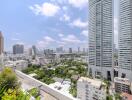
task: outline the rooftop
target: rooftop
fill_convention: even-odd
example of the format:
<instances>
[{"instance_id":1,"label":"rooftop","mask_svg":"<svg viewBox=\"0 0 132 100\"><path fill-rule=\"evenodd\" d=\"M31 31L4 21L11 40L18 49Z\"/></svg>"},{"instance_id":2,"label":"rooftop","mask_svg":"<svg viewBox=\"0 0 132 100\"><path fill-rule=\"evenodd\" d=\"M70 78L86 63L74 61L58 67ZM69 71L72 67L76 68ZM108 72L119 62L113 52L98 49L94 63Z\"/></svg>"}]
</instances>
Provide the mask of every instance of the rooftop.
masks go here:
<instances>
[{"instance_id":1,"label":"rooftop","mask_svg":"<svg viewBox=\"0 0 132 100\"><path fill-rule=\"evenodd\" d=\"M102 84L102 82L100 80L92 79L86 77L82 77L77 81L82 82L86 82L98 88L100 88Z\"/></svg>"},{"instance_id":2,"label":"rooftop","mask_svg":"<svg viewBox=\"0 0 132 100\"><path fill-rule=\"evenodd\" d=\"M74 97L69 93L70 83L69 81L65 81L61 84L60 82L56 82L52 84L49 85L49 87L56 89L58 91L59 91L64 94L70 97Z\"/></svg>"},{"instance_id":3,"label":"rooftop","mask_svg":"<svg viewBox=\"0 0 132 100\"><path fill-rule=\"evenodd\" d=\"M115 77L114 80L114 82L117 82L123 84L130 85L131 83L129 79L125 78Z\"/></svg>"},{"instance_id":4,"label":"rooftop","mask_svg":"<svg viewBox=\"0 0 132 100\"><path fill-rule=\"evenodd\" d=\"M132 95L126 93L122 93L121 96L123 99L124 100L132 100Z\"/></svg>"}]
</instances>

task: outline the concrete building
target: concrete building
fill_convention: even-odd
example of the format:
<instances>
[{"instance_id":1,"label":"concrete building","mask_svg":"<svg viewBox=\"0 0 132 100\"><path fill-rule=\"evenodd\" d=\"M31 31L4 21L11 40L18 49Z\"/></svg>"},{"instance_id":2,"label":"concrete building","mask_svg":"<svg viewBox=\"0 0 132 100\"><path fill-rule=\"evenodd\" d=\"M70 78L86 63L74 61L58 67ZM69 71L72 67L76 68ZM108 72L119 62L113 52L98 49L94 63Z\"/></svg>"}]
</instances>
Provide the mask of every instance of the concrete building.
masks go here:
<instances>
[{"instance_id":1,"label":"concrete building","mask_svg":"<svg viewBox=\"0 0 132 100\"><path fill-rule=\"evenodd\" d=\"M121 93L125 92L126 93L130 93L131 91L131 81L130 83L129 79L116 77L114 79L115 88L115 92Z\"/></svg>"},{"instance_id":2,"label":"concrete building","mask_svg":"<svg viewBox=\"0 0 132 100\"><path fill-rule=\"evenodd\" d=\"M113 50L114 42L113 44L114 38L113 29L114 23L113 25L114 19L113 11L114 5L114 0L89 0L89 62L90 72L93 77L102 77L111 80L113 80Z\"/></svg>"},{"instance_id":3,"label":"concrete building","mask_svg":"<svg viewBox=\"0 0 132 100\"><path fill-rule=\"evenodd\" d=\"M28 61L24 60L19 60L15 61L6 61L4 65L5 67L9 67L14 68L18 70L22 70L27 68L28 66Z\"/></svg>"},{"instance_id":4,"label":"concrete building","mask_svg":"<svg viewBox=\"0 0 132 100\"><path fill-rule=\"evenodd\" d=\"M55 52L51 49L45 49L44 52L45 55L52 54Z\"/></svg>"},{"instance_id":5,"label":"concrete building","mask_svg":"<svg viewBox=\"0 0 132 100\"><path fill-rule=\"evenodd\" d=\"M37 54L37 49L35 45L33 45L32 48L32 53L35 57Z\"/></svg>"},{"instance_id":6,"label":"concrete building","mask_svg":"<svg viewBox=\"0 0 132 100\"><path fill-rule=\"evenodd\" d=\"M121 96L121 100L132 100L132 95L126 93L122 93Z\"/></svg>"},{"instance_id":7,"label":"concrete building","mask_svg":"<svg viewBox=\"0 0 132 100\"><path fill-rule=\"evenodd\" d=\"M59 47L57 48L56 49L56 53L63 53L63 47Z\"/></svg>"},{"instance_id":8,"label":"concrete building","mask_svg":"<svg viewBox=\"0 0 132 100\"><path fill-rule=\"evenodd\" d=\"M32 48L29 48L28 53L29 56L32 56L33 53Z\"/></svg>"},{"instance_id":9,"label":"concrete building","mask_svg":"<svg viewBox=\"0 0 132 100\"><path fill-rule=\"evenodd\" d=\"M73 53L72 48L69 48L69 53Z\"/></svg>"},{"instance_id":10,"label":"concrete building","mask_svg":"<svg viewBox=\"0 0 132 100\"><path fill-rule=\"evenodd\" d=\"M99 80L95 80L83 77L82 77L78 80L77 85L77 98L81 100L106 100L106 88L105 84L104 84L100 81Z\"/></svg>"},{"instance_id":11,"label":"concrete building","mask_svg":"<svg viewBox=\"0 0 132 100\"><path fill-rule=\"evenodd\" d=\"M13 47L13 54L23 54L24 52L24 45L20 44L15 44Z\"/></svg>"},{"instance_id":12,"label":"concrete building","mask_svg":"<svg viewBox=\"0 0 132 100\"><path fill-rule=\"evenodd\" d=\"M1 31L0 32L0 56L4 51L4 38Z\"/></svg>"},{"instance_id":13,"label":"concrete building","mask_svg":"<svg viewBox=\"0 0 132 100\"><path fill-rule=\"evenodd\" d=\"M80 53L80 47L78 47L78 53Z\"/></svg>"},{"instance_id":14,"label":"concrete building","mask_svg":"<svg viewBox=\"0 0 132 100\"><path fill-rule=\"evenodd\" d=\"M126 78L130 79L132 82L132 0L118 0L120 1L120 5L119 10L120 8L119 19L119 55L118 53L119 57L119 66L120 68L119 73L119 77Z\"/></svg>"}]
</instances>

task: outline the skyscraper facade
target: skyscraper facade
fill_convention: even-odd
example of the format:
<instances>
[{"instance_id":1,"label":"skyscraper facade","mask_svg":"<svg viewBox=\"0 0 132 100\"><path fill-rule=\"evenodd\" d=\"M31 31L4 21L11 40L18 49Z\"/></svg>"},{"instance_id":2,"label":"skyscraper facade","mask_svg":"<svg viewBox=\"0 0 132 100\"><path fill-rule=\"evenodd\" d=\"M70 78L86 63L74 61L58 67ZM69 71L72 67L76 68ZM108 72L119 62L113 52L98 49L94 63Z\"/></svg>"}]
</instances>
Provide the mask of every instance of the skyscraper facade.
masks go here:
<instances>
[{"instance_id":1,"label":"skyscraper facade","mask_svg":"<svg viewBox=\"0 0 132 100\"><path fill-rule=\"evenodd\" d=\"M15 44L13 47L13 54L23 54L24 52L24 45L19 44Z\"/></svg>"},{"instance_id":2,"label":"skyscraper facade","mask_svg":"<svg viewBox=\"0 0 132 100\"><path fill-rule=\"evenodd\" d=\"M37 49L35 45L32 46L33 55L36 56L37 54Z\"/></svg>"},{"instance_id":3,"label":"skyscraper facade","mask_svg":"<svg viewBox=\"0 0 132 100\"><path fill-rule=\"evenodd\" d=\"M118 0L120 1L119 10L120 8L119 12L120 10L119 15L119 55L118 53L119 57L119 66L120 70L119 71L119 77L125 78L129 78L132 82L132 0Z\"/></svg>"},{"instance_id":4,"label":"skyscraper facade","mask_svg":"<svg viewBox=\"0 0 132 100\"><path fill-rule=\"evenodd\" d=\"M4 38L1 31L0 32L0 56L4 51Z\"/></svg>"},{"instance_id":5,"label":"skyscraper facade","mask_svg":"<svg viewBox=\"0 0 132 100\"><path fill-rule=\"evenodd\" d=\"M110 80L113 79L113 43L114 39L113 30L113 18L114 20L113 15L114 1L112 0L89 0L89 74L90 74L94 77L102 77L106 78Z\"/></svg>"}]
</instances>

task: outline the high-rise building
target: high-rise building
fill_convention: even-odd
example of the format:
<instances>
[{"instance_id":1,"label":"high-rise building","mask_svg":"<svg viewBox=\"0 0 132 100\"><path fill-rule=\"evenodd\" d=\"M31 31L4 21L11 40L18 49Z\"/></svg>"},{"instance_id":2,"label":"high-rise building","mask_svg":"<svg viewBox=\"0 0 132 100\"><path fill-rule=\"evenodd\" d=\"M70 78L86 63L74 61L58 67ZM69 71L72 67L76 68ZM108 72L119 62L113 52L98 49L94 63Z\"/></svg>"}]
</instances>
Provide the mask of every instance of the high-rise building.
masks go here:
<instances>
[{"instance_id":1,"label":"high-rise building","mask_svg":"<svg viewBox=\"0 0 132 100\"><path fill-rule=\"evenodd\" d=\"M102 77L110 80L112 79L113 81L113 46L114 36L113 32L114 20L113 15L114 9L113 11L114 5L114 0L89 0L89 74L90 74L94 77Z\"/></svg>"},{"instance_id":2,"label":"high-rise building","mask_svg":"<svg viewBox=\"0 0 132 100\"><path fill-rule=\"evenodd\" d=\"M32 56L32 48L29 48L28 52L29 56Z\"/></svg>"},{"instance_id":3,"label":"high-rise building","mask_svg":"<svg viewBox=\"0 0 132 100\"><path fill-rule=\"evenodd\" d=\"M119 77L126 78L130 79L132 82L132 0L120 0L120 3L119 10L120 8L119 12L120 10L119 15L119 55L118 53L119 57Z\"/></svg>"},{"instance_id":4,"label":"high-rise building","mask_svg":"<svg viewBox=\"0 0 132 100\"><path fill-rule=\"evenodd\" d=\"M85 53L86 52L84 47L83 49L83 53Z\"/></svg>"},{"instance_id":5,"label":"high-rise building","mask_svg":"<svg viewBox=\"0 0 132 100\"><path fill-rule=\"evenodd\" d=\"M59 53L63 53L63 47L58 47L60 48L56 48L56 52Z\"/></svg>"},{"instance_id":6,"label":"high-rise building","mask_svg":"<svg viewBox=\"0 0 132 100\"><path fill-rule=\"evenodd\" d=\"M4 38L1 31L0 32L0 56L4 51Z\"/></svg>"},{"instance_id":7,"label":"high-rise building","mask_svg":"<svg viewBox=\"0 0 132 100\"><path fill-rule=\"evenodd\" d=\"M80 53L80 47L78 47L78 53Z\"/></svg>"},{"instance_id":8,"label":"high-rise building","mask_svg":"<svg viewBox=\"0 0 132 100\"><path fill-rule=\"evenodd\" d=\"M70 49L69 47L69 53L72 53L73 52L71 47Z\"/></svg>"},{"instance_id":9,"label":"high-rise building","mask_svg":"<svg viewBox=\"0 0 132 100\"><path fill-rule=\"evenodd\" d=\"M19 44L15 44L13 47L13 54L23 54L24 52L24 45Z\"/></svg>"},{"instance_id":10,"label":"high-rise building","mask_svg":"<svg viewBox=\"0 0 132 100\"><path fill-rule=\"evenodd\" d=\"M36 55L37 53L37 49L35 45L32 46L33 55Z\"/></svg>"}]
</instances>

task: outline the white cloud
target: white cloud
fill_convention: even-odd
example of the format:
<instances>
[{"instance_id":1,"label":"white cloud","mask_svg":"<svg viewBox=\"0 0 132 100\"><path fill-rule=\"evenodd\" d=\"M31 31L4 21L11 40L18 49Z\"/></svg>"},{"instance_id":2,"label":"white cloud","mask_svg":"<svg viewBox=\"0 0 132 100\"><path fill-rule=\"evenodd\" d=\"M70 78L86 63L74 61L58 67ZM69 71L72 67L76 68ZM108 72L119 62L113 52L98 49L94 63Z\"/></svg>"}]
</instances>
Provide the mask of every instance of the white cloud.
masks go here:
<instances>
[{"instance_id":1,"label":"white cloud","mask_svg":"<svg viewBox=\"0 0 132 100\"><path fill-rule=\"evenodd\" d=\"M15 33L15 35L20 35L20 33Z\"/></svg>"},{"instance_id":2,"label":"white cloud","mask_svg":"<svg viewBox=\"0 0 132 100\"><path fill-rule=\"evenodd\" d=\"M86 37L88 37L88 30L84 30L81 32L81 36L82 35Z\"/></svg>"},{"instance_id":3,"label":"white cloud","mask_svg":"<svg viewBox=\"0 0 132 100\"><path fill-rule=\"evenodd\" d=\"M65 35L61 33L57 35L60 37L63 37Z\"/></svg>"},{"instance_id":4,"label":"white cloud","mask_svg":"<svg viewBox=\"0 0 132 100\"><path fill-rule=\"evenodd\" d=\"M67 43L80 43L81 41L74 35L69 35L66 37L62 37L61 40Z\"/></svg>"},{"instance_id":5,"label":"white cloud","mask_svg":"<svg viewBox=\"0 0 132 100\"><path fill-rule=\"evenodd\" d=\"M46 2L41 5L36 4L33 6L28 7L37 15L51 16L53 16L57 14L59 12L60 8L59 6L51 3Z\"/></svg>"},{"instance_id":6,"label":"white cloud","mask_svg":"<svg viewBox=\"0 0 132 100\"><path fill-rule=\"evenodd\" d=\"M21 39L15 38L11 38L12 41L19 41Z\"/></svg>"},{"instance_id":7,"label":"white cloud","mask_svg":"<svg viewBox=\"0 0 132 100\"><path fill-rule=\"evenodd\" d=\"M63 17L60 18L60 21L70 21L70 16L69 16L65 14L64 13Z\"/></svg>"},{"instance_id":8,"label":"white cloud","mask_svg":"<svg viewBox=\"0 0 132 100\"><path fill-rule=\"evenodd\" d=\"M48 42L53 42L55 40L51 38L52 37L47 36L46 35L43 39Z\"/></svg>"},{"instance_id":9,"label":"white cloud","mask_svg":"<svg viewBox=\"0 0 132 100\"><path fill-rule=\"evenodd\" d=\"M63 4L67 2L67 0L49 0L52 2L56 3Z\"/></svg>"},{"instance_id":10,"label":"white cloud","mask_svg":"<svg viewBox=\"0 0 132 100\"><path fill-rule=\"evenodd\" d=\"M48 36L46 36L42 38L44 39L42 40L37 42L37 46L40 48L42 48L46 47L51 44L51 43L55 41L55 40Z\"/></svg>"},{"instance_id":11,"label":"white cloud","mask_svg":"<svg viewBox=\"0 0 132 100\"><path fill-rule=\"evenodd\" d=\"M88 22L87 21L85 22L81 21L81 19L77 19L75 20L71 23L69 24L72 26L74 26L80 28L87 28L88 26Z\"/></svg>"},{"instance_id":12,"label":"white cloud","mask_svg":"<svg viewBox=\"0 0 132 100\"><path fill-rule=\"evenodd\" d=\"M19 41L15 43L18 44L24 45L26 44L22 41Z\"/></svg>"},{"instance_id":13,"label":"white cloud","mask_svg":"<svg viewBox=\"0 0 132 100\"><path fill-rule=\"evenodd\" d=\"M65 11L67 11L69 9L65 6L64 6L61 8Z\"/></svg>"},{"instance_id":14,"label":"white cloud","mask_svg":"<svg viewBox=\"0 0 132 100\"><path fill-rule=\"evenodd\" d=\"M88 4L88 0L67 0L69 1L69 5L70 3L73 7L80 8L86 7Z\"/></svg>"}]
</instances>

